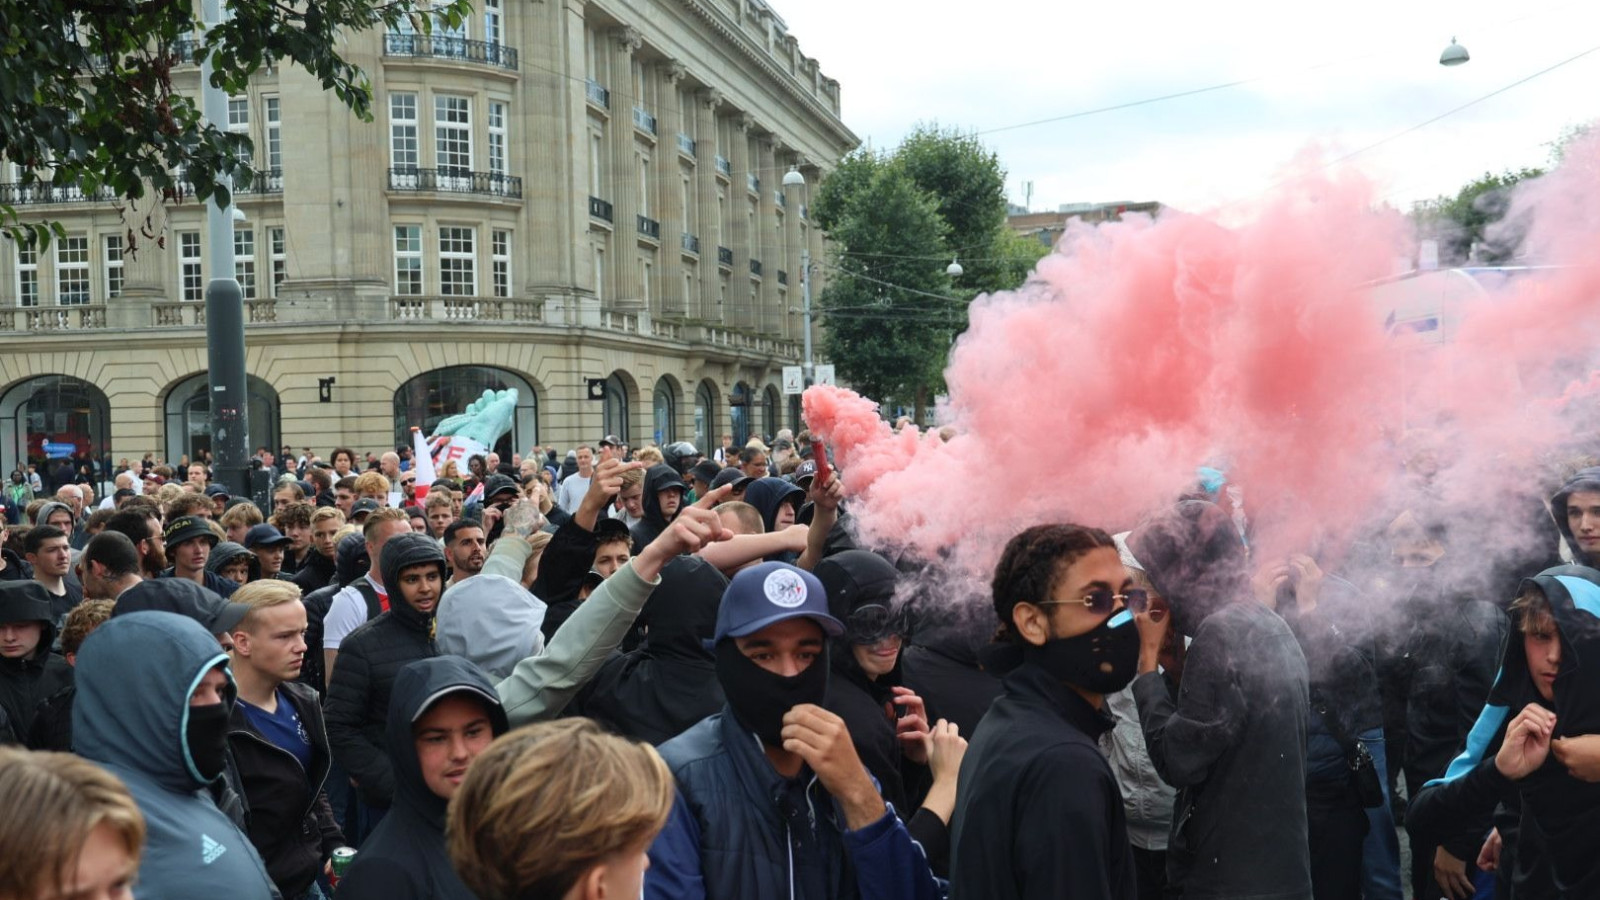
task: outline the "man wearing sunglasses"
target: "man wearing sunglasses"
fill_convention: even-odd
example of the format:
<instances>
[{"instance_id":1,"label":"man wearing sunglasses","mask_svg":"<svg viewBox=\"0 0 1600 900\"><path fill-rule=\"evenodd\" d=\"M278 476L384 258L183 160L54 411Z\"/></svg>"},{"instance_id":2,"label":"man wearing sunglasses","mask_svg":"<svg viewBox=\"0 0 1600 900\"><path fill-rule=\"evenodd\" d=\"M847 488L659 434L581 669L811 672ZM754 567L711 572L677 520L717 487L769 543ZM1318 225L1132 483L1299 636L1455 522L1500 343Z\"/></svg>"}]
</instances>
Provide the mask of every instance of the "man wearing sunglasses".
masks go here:
<instances>
[{"instance_id":1,"label":"man wearing sunglasses","mask_svg":"<svg viewBox=\"0 0 1600 900\"><path fill-rule=\"evenodd\" d=\"M1096 740L1113 725L1103 709L1104 695L1121 689L1134 678L1141 641L1130 610L1145 611L1148 598L1133 583L1109 534L1079 525L1059 524L1030 527L1008 541L992 580L992 594L1003 637L985 659L985 669L1004 674L1004 692L983 718L960 768L960 787L952 824L951 897L1014 900L1038 897L1089 897L1134 900L1136 877L1121 794Z\"/></svg>"}]
</instances>

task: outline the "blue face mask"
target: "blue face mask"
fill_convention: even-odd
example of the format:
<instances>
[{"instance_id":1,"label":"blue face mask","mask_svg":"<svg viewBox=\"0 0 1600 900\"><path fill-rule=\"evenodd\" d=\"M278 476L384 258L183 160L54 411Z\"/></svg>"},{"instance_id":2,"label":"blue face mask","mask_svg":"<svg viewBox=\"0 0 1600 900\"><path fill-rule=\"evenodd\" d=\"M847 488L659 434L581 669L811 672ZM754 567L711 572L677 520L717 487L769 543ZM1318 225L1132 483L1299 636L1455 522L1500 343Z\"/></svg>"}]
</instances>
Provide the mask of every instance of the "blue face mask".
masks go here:
<instances>
[{"instance_id":1,"label":"blue face mask","mask_svg":"<svg viewBox=\"0 0 1600 900\"><path fill-rule=\"evenodd\" d=\"M1127 686L1137 674L1140 640L1130 613L1124 610L1117 613L1088 632L1068 638L1051 638L1041 646L1028 645L1025 649L1025 658L1062 682L1102 695L1116 692Z\"/></svg>"}]
</instances>

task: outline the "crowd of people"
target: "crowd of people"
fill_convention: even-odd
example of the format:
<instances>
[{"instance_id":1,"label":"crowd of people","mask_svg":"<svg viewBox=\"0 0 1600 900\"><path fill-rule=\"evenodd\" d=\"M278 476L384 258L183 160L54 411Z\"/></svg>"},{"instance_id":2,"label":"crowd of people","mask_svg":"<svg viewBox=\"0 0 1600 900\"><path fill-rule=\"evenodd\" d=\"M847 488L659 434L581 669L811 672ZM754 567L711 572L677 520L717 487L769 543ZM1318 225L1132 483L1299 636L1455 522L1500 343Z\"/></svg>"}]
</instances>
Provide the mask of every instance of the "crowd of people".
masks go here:
<instances>
[{"instance_id":1,"label":"crowd of people","mask_svg":"<svg viewBox=\"0 0 1600 900\"><path fill-rule=\"evenodd\" d=\"M1453 536L1450 519L1421 500L1385 511L1359 552L1312 548L1269 560L1215 471L1203 470L1192 494L1117 535L1085 524L1035 524L1009 538L982 594L933 559L857 546L842 482L818 443L786 432L704 454L686 441L634 450L618 440L445 464L419 489L409 452L256 453L273 489L257 502L214 482L207 460L122 460L97 501L94 478L36 485L28 469L13 473L0 564L0 745L0 900L112 897L403 900L407 898L1042 898L1334 900L1600 897L1600 692L1580 667L1600 622L1600 468L1577 468L1542 506L1549 536L1499 597L1456 563L1483 550ZM1402 827L1413 865L1401 872Z\"/></svg>"}]
</instances>

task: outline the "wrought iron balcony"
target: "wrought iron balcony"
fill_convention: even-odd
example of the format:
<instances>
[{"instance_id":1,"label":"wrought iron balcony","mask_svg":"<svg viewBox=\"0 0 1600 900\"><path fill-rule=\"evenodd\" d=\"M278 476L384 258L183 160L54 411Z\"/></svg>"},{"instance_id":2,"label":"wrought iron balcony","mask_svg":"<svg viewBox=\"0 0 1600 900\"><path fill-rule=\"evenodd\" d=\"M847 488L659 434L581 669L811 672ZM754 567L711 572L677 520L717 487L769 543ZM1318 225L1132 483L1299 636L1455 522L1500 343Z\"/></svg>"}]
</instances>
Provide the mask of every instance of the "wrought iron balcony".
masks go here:
<instances>
[{"instance_id":1,"label":"wrought iron balcony","mask_svg":"<svg viewBox=\"0 0 1600 900\"><path fill-rule=\"evenodd\" d=\"M641 214L636 216L636 223L637 231L642 235L649 238L659 240L660 234L660 223L656 220L648 217Z\"/></svg>"},{"instance_id":2,"label":"wrought iron balcony","mask_svg":"<svg viewBox=\"0 0 1600 900\"><path fill-rule=\"evenodd\" d=\"M633 121L635 128L653 136L657 133L657 125L656 118L640 107L634 107L632 111Z\"/></svg>"},{"instance_id":3,"label":"wrought iron balcony","mask_svg":"<svg viewBox=\"0 0 1600 900\"><path fill-rule=\"evenodd\" d=\"M715 165L716 171L724 176L731 178L731 165L728 159L719 154L715 158Z\"/></svg>"},{"instance_id":4,"label":"wrought iron balcony","mask_svg":"<svg viewBox=\"0 0 1600 900\"><path fill-rule=\"evenodd\" d=\"M788 276L786 271L781 269L776 271L776 278L779 285L787 286L788 282Z\"/></svg>"},{"instance_id":5,"label":"wrought iron balcony","mask_svg":"<svg viewBox=\"0 0 1600 900\"><path fill-rule=\"evenodd\" d=\"M700 251L700 243L698 237L686 232L681 234L681 247L683 251L698 255Z\"/></svg>"},{"instance_id":6,"label":"wrought iron balcony","mask_svg":"<svg viewBox=\"0 0 1600 900\"><path fill-rule=\"evenodd\" d=\"M719 266L731 268L733 263L733 253L730 248L718 246L717 251L717 257Z\"/></svg>"},{"instance_id":7,"label":"wrought iron balcony","mask_svg":"<svg viewBox=\"0 0 1600 900\"><path fill-rule=\"evenodd\" d=\"M234 193L241 195L257 195L283 192L283 171L280 167L268 170L254 170L251 184L247 187L235 184Z\"/></svg>"},{"instance_id":8,"label":"wrought iron balcony","mask_svg":"<svg viewBox=\"0 0 1600 900\"><path fill-rule=\"evenodd\" d=\"M686 134L680 132L677 136L677 145L680 152L691 157L695 156L696 148L696 141Z\"/></svg>"},{"instance_id":9,"label":"wrought iron balcony","mask_svg":"<svg viewBox=\"0 0 1600 900\"><path fill-rule=\"evenodd\" d=\"M522 178L498 173L480 172L454 168L402 168L389 168L389 189L400 191L425 191L447 193L462 193L522 199Z\"/></svg>"},{"instance_id":10,"label":"wrought iron balcony","mask_svg":"<svg viewBox=\"0 0 1600 900\"><path fill-rule=\"evenodd\" d=\"M591 78L586 84L586 98L588 102L602 109L609 109L609 103L610 97L609 90Z\"/></svg>"},{"instance_id":11,"label":"wrought iron balcony","mask_svg":"<svg viewBox=\"0 0 1600 900\"><path fill-rule=\"evenodd\" d=\"M752 173L747 174L747 188L749 193L755 194L759 194L761 189L761 183L759 177Z\"/></svg>"},{"instance_id":12,"label":"wrought iron balcony","mask_svg":"<svg viewBox=\"0 0 1600 900\"><path fill-rule=\"evenodd\" d=\"M599 219L609 223L613 221L613 204L597 197L589 196L589 215L593 218Z\"/></svg>"},{"instance_id":13,"label":"wrought iron balcony","mask_svg":"<svg viewBox=\"0 0 1600 900\"><path fill-rule=\"evenodd\" d=\"M194 56L200 45L199 40L192 36L176 38L171 44L171 52L179 65L195 65Z\"/></svg>"},{"instance_id":14,"label":"wrought iron balcony","mask_svg":"<svg viewBox=\"0 0 1600 900\"><path fill-rule=\"evenodd\" d=\"M424 58L456 60L517 70L519 66L519 55L516 49L502 44L471 40L449 35L436 34L394 33L385 33L384 55L388 57L407 58Z\"/></svg>"},{"instance_id":15,"label":"wrought iron balcony","mask_svg":"<svg viewBox=\"0 0 1600 900\"><path fill-rule=\"evenodd\" d=\"M750 273L754 276L761 277L763 273L763 269L761 261L753 258L749 260L749 267Z\"/></svg>"}]
</instances>

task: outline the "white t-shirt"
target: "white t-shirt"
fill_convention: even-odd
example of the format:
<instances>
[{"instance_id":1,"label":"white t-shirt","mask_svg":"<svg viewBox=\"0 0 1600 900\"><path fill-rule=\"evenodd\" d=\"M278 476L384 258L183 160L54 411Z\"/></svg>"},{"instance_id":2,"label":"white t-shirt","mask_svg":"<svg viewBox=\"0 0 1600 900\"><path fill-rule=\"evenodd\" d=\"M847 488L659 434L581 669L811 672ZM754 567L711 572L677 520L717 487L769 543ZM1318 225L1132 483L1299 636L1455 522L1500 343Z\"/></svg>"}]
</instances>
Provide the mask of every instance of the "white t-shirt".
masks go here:
<instances>
[{"instance_id":1,"label":"white t-shirt","mask_svg":"<svg viewBox=\"0 0 1600 900\"><path fill-rule=\"evenodd\" d=\"M324 631L323 646L325 650L338 650L344 638L367 621L367 606L366 599L355 585L351 584L342 589L335 597L324 620ZM381 596L387 596L385 591L369 575L362 575Z\"/></svg>"},{"instance_id":2,"label":"white t-shirt","mask_svg":"<svg viewBox=\"0 0 1600 900\"><path fill-rule=\"evenodd\" d=\"M575 472L562 481L558 487L556 494L556 503L564 510L570 513L574 513L590 486L591 478L583 476Z\"/></svg>"}]
</instances>

